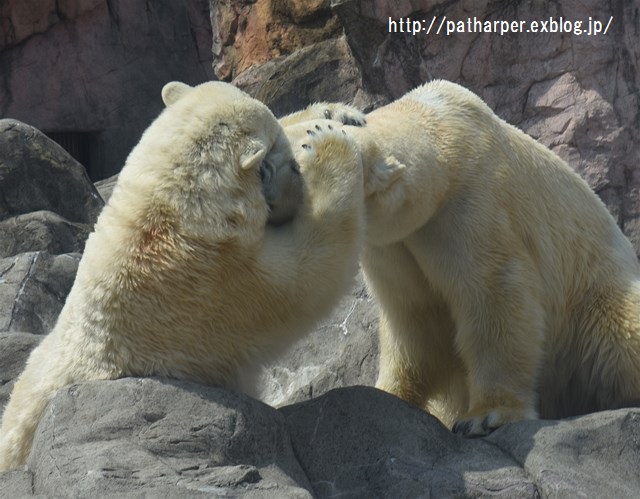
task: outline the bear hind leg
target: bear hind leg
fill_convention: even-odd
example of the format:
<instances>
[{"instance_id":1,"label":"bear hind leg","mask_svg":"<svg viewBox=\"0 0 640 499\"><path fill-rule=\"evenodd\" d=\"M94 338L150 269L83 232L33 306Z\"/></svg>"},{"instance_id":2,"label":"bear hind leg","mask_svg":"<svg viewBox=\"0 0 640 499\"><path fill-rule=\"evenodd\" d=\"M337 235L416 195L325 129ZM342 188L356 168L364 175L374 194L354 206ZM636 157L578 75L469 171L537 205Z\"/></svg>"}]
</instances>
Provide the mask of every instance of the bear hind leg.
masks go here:
<instances>
[{"instance_id":1,"label":"bear hind leg","mask_svg":"<svg viewBox=\"0 0 640 499\"><path fill-rule=\"evenodd\" d=\"M454 335L455 329L451 313L444 299L434 288L423 272L412 254L402 242L384 246L367 246L362 258L367 284L379 302L381 311L379 332L380 344L379 373L376 387L383 390L432 413L444 423L450 425L452 414L458 414L466 409L466 383L463 364L454 347Z\"/></svg>"},{"instance_id":2,"label":"bear hind leg","mask_svg":"<svg viewBox=\"0 0 640 499\"><path fill-rule=\"evenodd\" d=\"M593 406L579 412L581 413L635 406L640 406L640 292L634 285L622 295L597 300L596 306L592 306L593 313L589 314L596 319L589 333L581 335L589 339L591 348L583 348L590 361L581 363L581 368L588 371L582 374L586 379L583 386L588 393L581 394L582 399L592 400Z\"/></svg>"}]
</instances>

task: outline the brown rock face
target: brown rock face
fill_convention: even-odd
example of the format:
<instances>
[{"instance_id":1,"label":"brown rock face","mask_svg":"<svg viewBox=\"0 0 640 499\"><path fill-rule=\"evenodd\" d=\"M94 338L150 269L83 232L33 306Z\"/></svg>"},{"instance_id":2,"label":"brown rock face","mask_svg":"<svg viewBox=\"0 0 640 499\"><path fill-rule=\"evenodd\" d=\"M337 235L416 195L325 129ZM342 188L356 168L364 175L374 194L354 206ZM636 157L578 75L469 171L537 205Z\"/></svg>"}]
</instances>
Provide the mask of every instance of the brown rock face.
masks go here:
<instances>
[{"instance_id":1,"label":"brown rock face","mask_svg":"<svg viewBox=\"0 0 640 499\"><path fill-rule=\"evenodd\" d=\"M160 90L167 81L177 79L194 84L212 78L211 57L211 28L206 0L135 2L120 0L6 0L0 3L0 117L20 119L49 134L81 160L94 179L103 178L120 170L128 153L138 140L141 133L162 108Z\"/></svg>"},{"instance_id":2,"label":"brown rock face","mask_svg":"<svg viewBox=\"0 0 640 499\"><path fill-rule=\"evenodd\" d=\"M302 47L339 35L341 26L336 14L331 10L329 0L263 0L253 3L241 0L211 1L211 16L214 35L213 42L214 66L216 76L222 80L230 80L257 63L263 63L275 57L289 54Z\"/></svg>"}]
</instances>

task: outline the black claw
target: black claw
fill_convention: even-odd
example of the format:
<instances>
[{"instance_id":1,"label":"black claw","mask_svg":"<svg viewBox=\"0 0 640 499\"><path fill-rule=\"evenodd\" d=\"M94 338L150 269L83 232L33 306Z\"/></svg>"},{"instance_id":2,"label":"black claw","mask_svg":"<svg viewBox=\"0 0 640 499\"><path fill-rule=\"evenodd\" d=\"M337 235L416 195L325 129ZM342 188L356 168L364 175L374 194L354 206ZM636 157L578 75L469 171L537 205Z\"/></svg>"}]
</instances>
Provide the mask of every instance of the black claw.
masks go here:
<instances>
[{"instance_id":1,"label":"black claw","mask_svg":"<svg viewBox=\"0 0 640 499\"><path fill-rule=\"evenodd\" d=\"M305 149L310 149L311 147L310 145L306 144L302 144L302 148Z\"/></svg>"},{"instance_id":2,"label":"black claw","mask_svg":"<svg viewBox=\"0 0 640 499\"><path fill-rule=\"evenodd\" d=\"M482 421L481 426L484 431L490 431L491 429L489 425L489 416L486 416Z\"/></svg>"},{"instance_id":3,"label":"black claw","mask_svg":"<svg viewBox=\"0 0 640 499\"><path fill-rule=\"evenodd\" d=\"M316 124L315 126L316 130L321 131L321 127L320 126Z\"/></svg>"},{"instance_id":4,"label":"black claw","mask_svg":"<svg viewBox=\"0 0 640 499\"><path fill-rule=\"evenodd\" d=\"M311 130L306 130L307 134L311 136L315 136L315 132Z\"/></svg>"},{"instance_id":5,"label":"black claw","mask_svg":"<svg viewBox=\"0 0 640 499\"><path fill-rule=\"evenodd\" d=\"M327 108L324 112L324 117L327 119L332 119L332 114L330 110L328 109Z\"/></svg>"},{"instance_id":6,"label":"black claw","mask_svg":"<svg viewBox=\"0 0 640 499\"><path fill-rule=\"evenodd\" d=\"M329 130L333 130L333 129L332 125L329 124L328 126Z\"/></svg>"},{"instance_id":7,"label":"black claw","mask_svg":"<svg viewBox=\"0 0 640 499\"><path fill-rule=\"evenodd\" d=\"M461 435L463 436L467 435L470 431L471 427L471 423L468 421L460 421L455 423L451 431L455 434Z\"/></svg>"}]
</instances>

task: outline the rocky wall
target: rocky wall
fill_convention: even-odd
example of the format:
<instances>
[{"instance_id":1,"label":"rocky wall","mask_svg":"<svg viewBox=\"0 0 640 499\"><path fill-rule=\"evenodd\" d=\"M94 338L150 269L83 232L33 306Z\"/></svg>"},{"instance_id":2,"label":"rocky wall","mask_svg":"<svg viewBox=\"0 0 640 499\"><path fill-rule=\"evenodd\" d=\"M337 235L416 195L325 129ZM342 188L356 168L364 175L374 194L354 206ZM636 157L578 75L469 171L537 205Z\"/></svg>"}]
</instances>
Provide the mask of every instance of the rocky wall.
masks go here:
<instances>
[{"instance_id":1,"label":"rocky wall","mask_svg":"<svg viewBox=\"0 0 640 499\"><path fill-rule=\"evenodd\" d=\"M168 80L180 80L189 83L199 83L212 78L211 32L207 0L156 0L152 2L116 0L7 0L0 4L0 118L18 119L59 137L66 137L72 142L80 142L76 147L86 150L82 162L95 181L118 172L143 131L163 107L159 91Z\"/></svg>"}]
</instances>

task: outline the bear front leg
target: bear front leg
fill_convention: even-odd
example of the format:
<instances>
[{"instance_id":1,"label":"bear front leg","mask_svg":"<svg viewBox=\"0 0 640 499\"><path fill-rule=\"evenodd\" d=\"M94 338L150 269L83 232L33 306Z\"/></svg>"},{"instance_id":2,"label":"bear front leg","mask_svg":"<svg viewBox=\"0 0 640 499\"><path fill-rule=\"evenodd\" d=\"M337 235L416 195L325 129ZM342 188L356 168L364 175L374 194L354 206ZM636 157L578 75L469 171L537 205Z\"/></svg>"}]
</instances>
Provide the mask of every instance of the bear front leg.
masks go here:
<instances>
[{"instance_id":1,"label":"bear front leg","mask_svg":"<svg viewBox=\"0 0 640 499\"><path fill-rule=\"evenodd\" d=\"M301 206L291 223L275 228L267 227L260 254L260 266L267 281L270 296L287 296L286 307L278 301L277 306L282 308L287 326L283 329L298 334L305 329L301 324L314 321L326 314L336 303L338 299L352 284L358 268L358 260L364 235L364 203L362 163L356 143L342 129L341 125L328 120L316 120L286 128L285 132L290 141L304 181L304 198Z\"/></svg>"},{"instance_id":2,"label":"bear front leg","mask_svg":"<svg viewBox=\"0 0 640 499\"><path fill-rule=\"evenodd\" d=\"M416 406L423 408L432 391L428 381L428 376L424 375L425 363L415 363L409 354L405 345L401 344L404 340L402 332L407 332L403 328L391 325L388 318L382 313L380 317L379 336L380 351L379 356L379 372L375 387L380 389Z\"/></svg>"},{"instance_id":3,"label":"bear front leg","mask_svg":"<svg viewBox=\"0 0 640 499\"><path fill-rule=\"evenodd\" d=\"M484 302L468 308L469 314L459 320L456 342L467 369L470 409L453 425L453 432L465 436L482 436L507 423L537 418L537 398L535 392L539 367L542 359L542 348L544 323L542 307L522 289L509 288L498 291L492 296L485 296ZM485 283L487 291L492 287Z\"/></svg>"},{"instance_id":4,"label":"bear front leg","mask_svg":"<svg viewBox=\"0 0 640 499\"><path fill-rule=\"evenodd\" d=\"M447 323L439 321L437 316L427 317L423 314L404 321L391 321L383 311L380 318L379 335L380 344L379 371L376 387L423 409L427 409L431 401L448 396L452 380L458 379L459 363L452 351L447 347L446 342L433 341L435 336L445 336L449 334ZM442 414L434 414L445 424L451 424L448 420L443 419ZM445 412L449 414L459 409L447 406ZM421 316L423 320L420 324L416 319ZM430 324L433 329L424 326Z\"/></svg>"},{"instance_id":5,"label":"bear front leg","mask_svg":"<svg viewBox=\"0 0 640 499\"><path fill-rule=\"evenodd\" d=\"M293 148L307 188L307 198L304 208L311 220L303 224L310 233L324 232L328 228L336 244L353 240L353 235L361 236L364 231L364 212L363 169L359 151L356 144L351 137L346 134L342 127L326 119L310 121L285 130L289 137L298 137ZM352 234L348 237L340 233L341 227ZM321 246L329 245L329 240L325 240Z\"/></svg>"},{"instance_id":6,"label":"bear front leg","mask_svg":"<svg viewBox=\"0 0 640 499\"><path fill-rule=\"evenodd\" d=\"M448 307L442 298L433 289L421 271L416 261L402 242L385 246L367 246L362 257L362 264L368 287L379 301L381 313L379 330L380 344L379 373L376 387L424 409L434 397L446 396L449 402L461 398L451 392L455 380L462 378L463 366L453 347L454 327ZM447 412L459 412L460 407L447 407ZM462 398L467 394L465 389Z\"/></svg>"}]
</instances>

